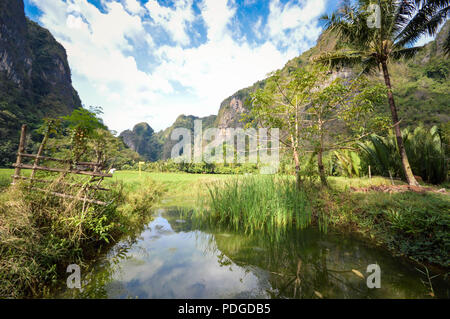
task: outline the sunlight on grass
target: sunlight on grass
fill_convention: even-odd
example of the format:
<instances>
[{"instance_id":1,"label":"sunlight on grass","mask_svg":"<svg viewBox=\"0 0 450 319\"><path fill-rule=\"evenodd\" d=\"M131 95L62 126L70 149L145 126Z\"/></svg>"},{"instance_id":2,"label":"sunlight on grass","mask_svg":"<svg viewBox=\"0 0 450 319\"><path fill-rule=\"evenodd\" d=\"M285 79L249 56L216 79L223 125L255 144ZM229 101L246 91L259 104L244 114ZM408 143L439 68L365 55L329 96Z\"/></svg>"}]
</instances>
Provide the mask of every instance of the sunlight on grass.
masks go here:
<instances>
[{"instance_id":1,"label":"sunlight on grass","mask_svg":"<svg viewBox=\"0 0 450 319\"><path fill-rule=\"evenodd\" d=\"M161 184L166 192L164 197L156 206L171 206L194 207L199 197L206 195L207 190L205 186L209 182L234 178L232 175L208 174L167 173L141 172L141 174L137 171L119 171L114 173L114 177L108 182L115 181L122 181L125 187L131 191L136 190L149 178Z\"/></svg>"}]
</instances>

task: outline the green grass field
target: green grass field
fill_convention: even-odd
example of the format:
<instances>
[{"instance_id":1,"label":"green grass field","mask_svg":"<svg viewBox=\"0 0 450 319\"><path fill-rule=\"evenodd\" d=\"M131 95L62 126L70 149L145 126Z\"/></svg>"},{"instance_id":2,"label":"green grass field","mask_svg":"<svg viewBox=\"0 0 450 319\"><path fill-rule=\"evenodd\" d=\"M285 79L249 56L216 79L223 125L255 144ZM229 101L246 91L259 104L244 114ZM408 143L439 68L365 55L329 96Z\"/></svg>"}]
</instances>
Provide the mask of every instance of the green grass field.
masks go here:
<instances>
[{"instance_id":1,"label":"green grass field","mask_svg":"<svg viewBox=\"0 0 450 319\"><path fill-rule=\"evenodd\" d=\"M124 183L125 188L131 191L137 190L150 179L161 185L165 192L164 199L158 205L172 206L191 206L195 204L199 195L205 194L206 190L205 184L216 181L231 178L235 175L203 174L171 173L156 173L132 171L116 171L112 178L106 178L104 185L106 186L111 183L120 181ZM7 187L11 182L11 175L13 175L14 169L0 169L0 189ZM22 170L22 174L26 175L30 175L30 170Z\"/></svg>"},{"instance_id":2,"label":"green grass field","mask_svg":"<svg viewBox=\"0 0 450 319\"><path fill-rule=\"evenodd\" d=\"M14 175L14 169L0 169L0 190L10 185L12 181L12 180L11 176ZM26 176L29 176L31 173L31 171L29 170L23 170L22 174Z\"/></svg>"},{"instance_id":3,"label":"green grass field","mask_svg":"<svg viewBox=\"0 0 450 319\"><path fill-rule=\"evenodd\" d=\"M220 180L233 178L233 175L203 174L171 173L155 173L131 171L119 171L114 173L114 177L110 181L122 181L126 187L132 190L136 189L149 179L153 180L160 184L163 188L166 194L158 205L171 206L185 206L190 207L194 206L199 196L205 195L207 189L205 186L209 183Z\"/></svg>"}]
</instances>

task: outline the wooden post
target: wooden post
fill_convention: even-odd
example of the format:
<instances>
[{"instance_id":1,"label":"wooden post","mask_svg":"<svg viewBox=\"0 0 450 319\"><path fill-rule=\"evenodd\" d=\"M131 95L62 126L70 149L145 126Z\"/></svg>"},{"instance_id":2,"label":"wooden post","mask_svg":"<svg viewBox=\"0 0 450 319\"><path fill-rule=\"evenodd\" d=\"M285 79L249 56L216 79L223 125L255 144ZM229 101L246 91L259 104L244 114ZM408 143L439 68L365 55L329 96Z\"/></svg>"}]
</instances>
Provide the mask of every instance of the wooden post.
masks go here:
<instances>
[{"instance_id":1,"label":"wooden post","mask_svg":"<svg viewBox=\"0 0 450 319\"><path fill-rule=\"evenodd\" d=\"M48 123L48 127L46 131L43 139L41 143L36 157L35 158L31 175L31 183L32 183L35 176L36 170L39 164L40 158L41 155L49 137L50 132L52 123Z\"/></svg>"},{"instance_id":2,"label":"wooden post","mask_svg":"<svg viewBox=\"0 0 450 319\"><path fill-rule=\"evenodd\" d=\"M20 176L21 169L20 165L21 165L22 158L21 154L24 153L26 140L27 126L26 124L23 124L21 129L21 133L18 151L15 169L14 176ZM14 186L16 180L14 177L12 183Z\"/></svg>"},{"instance_id":3,"label":"wooden post","mask_svg":"<svg viewBox=\"0 0 450 319\"><path fill-rule=\"evenodd\" d=\"M369 179L371 179L371 167L369 164L368 169Z\"/></svg>"},{"instance_id":4,"label":"wooden post","mask_svg":"<svg viewBox=\"0 0 450 319\"><path fill-rule=\"evenodd\" d=\"M392 185L395 185L392 175L390 170L388 171L389 173L389 175L391 182Z\"/></svg>"}]
</instances>

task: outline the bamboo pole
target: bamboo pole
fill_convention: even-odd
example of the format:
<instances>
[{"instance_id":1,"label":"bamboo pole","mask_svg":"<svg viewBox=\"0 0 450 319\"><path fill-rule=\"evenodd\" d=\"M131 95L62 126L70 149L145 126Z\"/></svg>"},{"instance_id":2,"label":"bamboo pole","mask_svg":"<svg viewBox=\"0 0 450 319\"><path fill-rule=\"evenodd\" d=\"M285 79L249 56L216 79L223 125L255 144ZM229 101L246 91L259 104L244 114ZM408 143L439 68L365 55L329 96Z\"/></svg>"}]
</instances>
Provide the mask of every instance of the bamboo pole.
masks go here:
<instances>
[{"instance_id":1,"label":"bamboo pole","mask_svg":"<svg viewBox=\"0 0 450 319\"><path fill-rule=\"evenodd\" d=\"M26 140L27 126L26 124L23 124L21 129L21 133L18 151L17 160L16 158L15 170L14 175L16 176L20 176L21 170L22 158L21 154L24 153ZM14 186L15 182L15 179L13 179L12 183Z\"/></svg>"},{"instance_id":2,"label":"bamboo pole","mask_svg":"<svg viewBox=\"0 0 450 319\"><path fill-rule=\"evenodd\" d=\"M72 163L72 161L71 160L67 160L61 159L45 156L39 156L35 154L31 154L21 153L20 155L23 157L34 158L39 157L39 159L44 160L59 162L64 163ZM87 162L78 162L74 164L86 166L99 166L103 165L101 163Z\"/></svg>"},{"instance_id":3,"label":"bamboo pole","mask_svg":"<svg viewBox=\"0 0 450 319\"><path fill-rule=\"evenodd\" d=\"M40 157L46 144L50 133L51 127L51 123L49 123L43 139L40 145L36 156L33 165L33 167L31 175L31 183L32 183L35 176L36 171L36 167L37 167L39 163Z\"/></svg>"},{"instance_id":4,"label":"bamboo pole","mask_svg":"<svg viewBox=\"0 0 450 319\"><path fill-rule=\"evenodd\" d=\"M108 204L106 203L101 201L90 199L85 198L85 199L80 198L75 196L59 193L34 187L35 190L51 194L52 195L59 197L64 198L72 199L80 201L84 201L95 204L106 206Z\"/></svg>"},{"instance_id":5,"label":"bamboo pole","mask_svg":"<svg viewBox=\"0 0 450 319\"><path fill-rule=\"evenodd\" d=\"M110 191L110 189L101 187L94 185L88 185L87 188L97 190L106 191ZM66 186L75 187L82 187L85 185L83 184L74 184L62 182L58 182L61 184ZM51 184L55 182L52 180L34 179L35 182ZM20 176L16 176L12 175L11 177L13 178L25 180L29 180L31 179L30 177Z\"/></svg>"},{"instance_id":6,"label":"bamboo pole","mask_svg":"<svg viewBox=\"0 0 450 319\"><path fill-rule=\"evenodd\" d=\"M35 169L38 170L54 172L68 173L86 175L90 176L103 177L112 177L112 175L110 174L106 174L80 170L72 169L51 168L39 166L36 166ZM12 165L14 167L22 169L33 169L34 165L20 164L16 164L18 163Z\"/></svg>"}]
</instances>

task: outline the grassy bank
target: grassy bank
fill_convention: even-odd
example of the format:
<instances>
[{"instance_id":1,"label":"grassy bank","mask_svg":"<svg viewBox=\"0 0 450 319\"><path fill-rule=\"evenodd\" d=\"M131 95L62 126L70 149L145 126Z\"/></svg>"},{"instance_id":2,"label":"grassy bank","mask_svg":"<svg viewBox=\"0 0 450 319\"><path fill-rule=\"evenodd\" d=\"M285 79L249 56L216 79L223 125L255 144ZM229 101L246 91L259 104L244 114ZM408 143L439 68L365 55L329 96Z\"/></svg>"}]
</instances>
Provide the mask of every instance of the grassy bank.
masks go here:
<instances>
[{"instance_id":1,"label":"grassy bank","mask_svg":"<svg viewBox=\"0 0 450 319\"><path fill-rule=\"evenodd\" d=\"M352 192L329 189L319 193L319 196L314 198L314 205L316 210L324 212L328 216L329 224L344 231L351 231L356 232L388 248L395 254L409 257L419 262L434 264L445 267L450 267L450 262L448 255L450 248L450 196L445 194L408 192L400 193L369 192L365 193Z\"/></svg>"},{"instance_id":2,"label":"grassy bank","mask_svg":"<svg viewBox=\"0 0 450 319\"><path fill-rule=\"evenodd\" d=\"M339 231L358 233L372 241L388 248L395 254L407 256L419 262L449 267L448 252L450 248L450 198L447 194L406 192L402 193L389 193L377 192L359 193L351 191L350 187L360 188L375 185L391 185L391 180L382 178L365 179L329 178L330 188L325 188L312 184L304 185L303 190L297 191L293 179L274 179L261 176L227 182L217 183L211 187L205 203L206 210L201 210L199 215L218 225L246 231L260 230L269 227L285 228L294 225L305 225L310 221L323 227L327 225ZM397 180L395 184L403 184Z\"/></svg>"},{"instance_id":3,"label":"grassy bank","mask_svg":"<svg viewBox=\"0 0 450 319\"><path fill-rule=\"evenodd\" d=\"M29 190L25 183L9 187L11 170L2 170L0 177L2 188L0 196L0 276L2 283L0 287L0 298L38 297L44 295L50 286L66 276L66 266L74 263L81 266L105 248L124 236L133 234L151 218L150 209L163 192L163 187L150 179L144 179L139 183L124 183L120 181L112 181L107 184L112 190L101 195L100 199L110 204L106 206L93 205L83 206L82 202L65 199Z\"/></svg>"},{"instance_id":4,"label":"grassy bank","mask_svg":"<svg viewBox=\"0 0 450 319\"><path fill-rule=\"evenodd\" d=\"M449 267L448 254L449 248L450 200L447 194L426 193L422 194L410 192L389 194L377 192L359 193L351 191L350 187L367 187L373 185L391 185L391 180L383 178L329 178L329 188L322 188L314 184L307 184L300 190L295 189L294 177L243 176L172 173L154 173L130 171L119 171L103 185L114 190L100 199L111 203L106 207L93 206L81 214L82 208L75 203L29 191L23 187L13 188L9 187L12 170L0 170L0 277L2 281L0 288L0 298L39 296L50 284L66 277L65 268L70 263L81 264L123 236L137 233L151 218L150 207L160 205L192 208L200 204L203 209L199 210L201 218L211 223L245 232L267 231L273 228L301 228L311 223L331 227L340 231L358 233L368 239L390 249L396 254L402 254L418 261Z\"/></svg>"}]
</instances>

